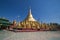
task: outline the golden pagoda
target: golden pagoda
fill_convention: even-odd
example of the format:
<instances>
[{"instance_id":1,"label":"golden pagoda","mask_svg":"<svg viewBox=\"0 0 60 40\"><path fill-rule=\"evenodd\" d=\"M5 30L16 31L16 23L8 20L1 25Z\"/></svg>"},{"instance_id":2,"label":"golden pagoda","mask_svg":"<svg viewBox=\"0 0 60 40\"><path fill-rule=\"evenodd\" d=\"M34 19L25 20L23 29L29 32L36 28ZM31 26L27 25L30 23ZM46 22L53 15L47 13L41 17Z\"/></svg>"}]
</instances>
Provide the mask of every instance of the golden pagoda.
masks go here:
<instances>
[{"instance_id":1,"label":"golden pagoda","mask_svg":"<svg viewBox=\"0 0 60 40\"><path fill-rule=\"evenodd\" d=\"M26 18L25 17L25 21L24 19L21 23L20 21L20 27L21 25L22 29L40 29L40 25L41 26L39 22L37 20L36 21L32 15L31 9L30 9Z\"/></svg>"},{"instance_id":2,"label":"golden pagoda","mask_svg":"<svg viewBox=\"0 0 60 40\"><path fill-rule=\"evenodd\" d=\"M28 17L24 18L26 19L20 22L19 21L17 25L16 21L13 21L13 28L15 28L21 30L43 30L41 31L52 30L56 28L56 26L55 28L52 24L52 26L45 23L41 23L34 19L34 16L33 18L31 10L30 8L27 16Z\"/></svg>"}]
</instances>

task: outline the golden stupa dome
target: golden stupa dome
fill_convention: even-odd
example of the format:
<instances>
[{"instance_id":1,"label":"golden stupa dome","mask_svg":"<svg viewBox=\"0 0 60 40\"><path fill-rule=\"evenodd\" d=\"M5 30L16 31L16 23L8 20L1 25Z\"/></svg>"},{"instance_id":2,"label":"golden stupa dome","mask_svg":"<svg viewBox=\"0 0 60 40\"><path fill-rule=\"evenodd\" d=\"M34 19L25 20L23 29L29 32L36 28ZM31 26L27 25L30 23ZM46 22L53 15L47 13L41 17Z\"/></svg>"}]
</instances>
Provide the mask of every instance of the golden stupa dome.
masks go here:
<instances>
[{"instance_id":1,"label":"golden stupa dome","mask_svg":"<svg viewBox=\"0 0 60 40\"><path fill-rule=\"evenodd\" d=\"M36 29L38 25L40 28L40 23L34 19L34 17L32 15L31 9L30 9L28 14L26 18L24 18L26 19L21 22L20 23L23 28L29 28L27 29L31 28Z\"/></svg>"}]
</instances>

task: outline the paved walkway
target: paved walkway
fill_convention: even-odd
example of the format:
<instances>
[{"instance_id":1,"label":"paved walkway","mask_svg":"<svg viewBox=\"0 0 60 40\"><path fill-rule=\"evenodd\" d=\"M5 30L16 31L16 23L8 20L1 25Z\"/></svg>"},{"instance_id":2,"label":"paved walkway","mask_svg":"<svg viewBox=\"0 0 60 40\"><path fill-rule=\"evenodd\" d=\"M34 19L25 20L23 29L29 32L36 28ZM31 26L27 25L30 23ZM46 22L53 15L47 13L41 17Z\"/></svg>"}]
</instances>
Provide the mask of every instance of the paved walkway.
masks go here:
<instances>
[{"instance_id":1,"label":"paved walkway","mask_svg":"<svg viewBox=\"0 0 60 40\"><path fill-rule=\"evenodd\" d=\"M14 33L14 34L4 39L5 40L60 40L60 32L17 32L19 33Z\"/></svg>"}]
</instances>

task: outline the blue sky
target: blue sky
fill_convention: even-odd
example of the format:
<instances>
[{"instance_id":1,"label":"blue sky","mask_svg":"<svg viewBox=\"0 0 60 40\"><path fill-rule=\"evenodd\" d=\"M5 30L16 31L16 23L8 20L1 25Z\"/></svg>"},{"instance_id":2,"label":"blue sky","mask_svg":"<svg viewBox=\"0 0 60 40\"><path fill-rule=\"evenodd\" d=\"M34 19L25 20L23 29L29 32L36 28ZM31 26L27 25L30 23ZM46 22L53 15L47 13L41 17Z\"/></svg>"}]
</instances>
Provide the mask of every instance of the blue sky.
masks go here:
<instances>
[{"instance_id":1,"label":"blue sky","mask_svg":"<svg viewBox=\"0 0 60 40\"><path fill-rule=\"evenodd\" d=\"M17 20L18 21L17 15L18 16L20 16L19 21L20 21L24 20L28 14L29 8L31 5L32 13L33 17L37 20L39 19L40 23L42 20L43 24L45 22L46 23L50 23L50 22L54 23L52 22L56 23L60 23L60 0L0 0L0 17L4 17L10 20L10 21L15 20Z\"/></svg>"}]
</instances>

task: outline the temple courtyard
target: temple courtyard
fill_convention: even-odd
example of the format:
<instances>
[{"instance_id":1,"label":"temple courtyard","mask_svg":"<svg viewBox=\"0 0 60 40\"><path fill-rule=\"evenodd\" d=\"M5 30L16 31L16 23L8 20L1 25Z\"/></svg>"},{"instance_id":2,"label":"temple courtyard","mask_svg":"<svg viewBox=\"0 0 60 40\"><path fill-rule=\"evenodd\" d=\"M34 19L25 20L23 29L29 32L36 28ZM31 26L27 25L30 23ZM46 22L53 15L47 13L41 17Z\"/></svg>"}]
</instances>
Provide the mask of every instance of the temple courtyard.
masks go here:
<instances>
[{"instance_id":1,"label":"temple courtyard","mask_svg":"<svg viewBox=\"0 0 60 40\"><path fill-rule=\"evenodd\" d=\"M46 31L34 32L14 32L3 30L4 31L0 31L0 40L60 40L60 31Z\"/></svg>"}]
</instances>

